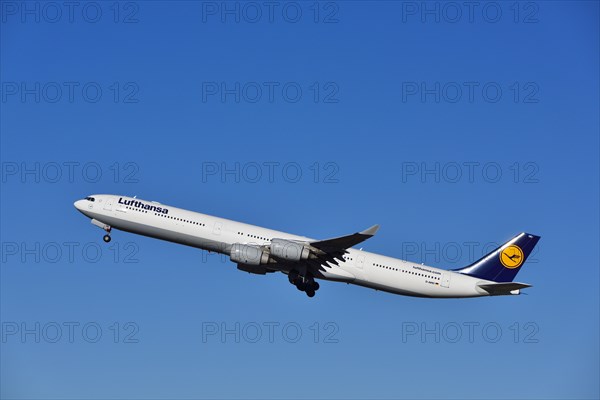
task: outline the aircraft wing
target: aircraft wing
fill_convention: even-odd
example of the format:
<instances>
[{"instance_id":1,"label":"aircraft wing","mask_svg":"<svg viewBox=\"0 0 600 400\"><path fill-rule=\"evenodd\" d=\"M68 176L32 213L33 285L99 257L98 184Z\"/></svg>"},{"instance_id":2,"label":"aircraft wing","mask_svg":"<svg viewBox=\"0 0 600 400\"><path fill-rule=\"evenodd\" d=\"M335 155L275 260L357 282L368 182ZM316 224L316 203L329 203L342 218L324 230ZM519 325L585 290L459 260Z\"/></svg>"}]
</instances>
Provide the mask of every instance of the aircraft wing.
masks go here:
<instances>
[{"instance_id":1,"label":"aircraft wing","mask_svg":"<svg viewBox=\"0 0 600 400\"><path fill-rule=\"evenodd\" d=\"M370 238L375 235L379 228L379 225L375 225L365 230L350 235L312 242L309 242L311 246L325 252L345 250Z\"/></svg>"},{"instance_id":2,"label":"aircraft wing","mask_svg":"<svg viewBox=\"0 0 600 400\"><path fill-rule=\"evenodd\" d=\"M507 295L511 294L511 291L517 290L525 288L531 287L531 285L523 283L515 282L501 282L499 283L491 283L479 284L478 286L489 293L491 295Z\"/></svg>"},{"instance_id":3,"label":"aircraft wing","mask_svg":"<svg viewBox=\"0 0 600 400\"><path fill-rule=\"evenodd\" d=\"M347 249L368 239L375 235L379 228L379 225L375 225L365 230L349 235L323 240L309 242L312 252L316 257L316 259L307 260L310 266L321 271L325 267L329 268L331 267L328 263L338 265L338 260L343 262L343 255L347 253Z\"/></svg>"}]
</instances>

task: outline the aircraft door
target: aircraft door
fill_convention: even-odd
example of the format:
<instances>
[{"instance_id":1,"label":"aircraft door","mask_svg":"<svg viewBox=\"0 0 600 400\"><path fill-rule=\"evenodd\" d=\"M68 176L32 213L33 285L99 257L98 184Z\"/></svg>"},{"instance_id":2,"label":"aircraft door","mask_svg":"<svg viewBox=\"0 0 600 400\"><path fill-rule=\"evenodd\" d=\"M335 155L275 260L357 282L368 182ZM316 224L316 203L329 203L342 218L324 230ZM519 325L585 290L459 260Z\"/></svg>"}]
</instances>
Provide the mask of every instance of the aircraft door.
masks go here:
<instances>
[{"instance_id":1,"label":"aircraft door","mask_svg":"<svg viewBox=\"0 0 600 400\"><path fill-rule=\"evenodd\" d=\"M108 211L112 211L113 205L113 199L111 198L107 198L104 206L104 210Z\"/></svg>"},{"instance_id":2,"label":"aircraft door","mask_svg":"<svg viewBox=\"0 0 600 400\"><path fill-rule=\"evenodd\" d=\"M358 280L366 280L365 262L365 256L366 255L358 253L360 254L356 254L354 262L354 267L352 271L351 271L355 276Z\"/></svg>"},{"instance_id":3,"label":"aircraft door","mask_svg":"<svg viewBox=\"0 0 600 400\"><path fill-rule=\"evenodd\" d=\"M221 233L223 224L221 222L217 222L214 224L213 233L216 235L220 235Z\"/></svg>"},{"instance_id":4,"label":"aircraft door","mask_svg":"<svg viewBox=\"0 0 600 400\"><path fill-rule=\"evenodd\" d=\"M450 279L450 274L445 272L443 274L442 272L441 282L441 286L444 287L448 288L449 287Z\"/></svg>"},{"instance_id":5,"label":"aircraft door","mask_svg":"<svg viewBox=\"0 0 600 400\"><path fill-rule=\"evenodd\" d=\"M356 259L356 267L360 270L362 271L364 267L365 257L364 255L358 255Z\"/></svg>"}]
</instances>

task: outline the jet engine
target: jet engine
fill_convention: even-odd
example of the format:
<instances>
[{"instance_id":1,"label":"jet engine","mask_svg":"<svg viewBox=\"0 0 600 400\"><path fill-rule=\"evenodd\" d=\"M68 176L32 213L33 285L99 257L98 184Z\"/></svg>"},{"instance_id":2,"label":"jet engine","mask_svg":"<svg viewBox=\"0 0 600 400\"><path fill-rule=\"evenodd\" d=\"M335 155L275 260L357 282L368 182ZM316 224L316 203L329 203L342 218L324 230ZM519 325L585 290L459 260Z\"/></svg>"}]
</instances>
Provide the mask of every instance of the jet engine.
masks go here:
<instances>
[{"instance_id":1,"label":"jet engine","mask_svg":"<svg viewBox=\"0 0 600 400\"><path fill-rule=\"evenodd\" d=\"M296 261L305 260L309 258L310 254L310 249L301 243L296 242L283 239L272 239L270 247L270 251L271 255L280 259L291 261Z\"/></svg>"},{"instance_id":2,"label":"jet engine","mask_svg":"<svg viewBox=\"0 0 600 400\"><path fill-rule=\"evenodd\" d=\"M239 243L232 244L232 246L230 254L230 258L232 262L255 266L260 265L269 264L269 253L259 246L247 245Z\"/></svg>"}]
</instances>

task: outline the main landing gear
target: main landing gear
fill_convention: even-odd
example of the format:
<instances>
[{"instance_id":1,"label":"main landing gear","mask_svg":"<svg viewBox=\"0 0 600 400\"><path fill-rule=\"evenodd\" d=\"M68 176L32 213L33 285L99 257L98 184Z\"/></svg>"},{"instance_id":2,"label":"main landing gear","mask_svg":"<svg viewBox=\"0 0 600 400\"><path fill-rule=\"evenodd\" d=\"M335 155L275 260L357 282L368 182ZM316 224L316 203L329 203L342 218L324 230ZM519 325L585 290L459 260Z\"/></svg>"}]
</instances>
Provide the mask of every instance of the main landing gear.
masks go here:
<instances>
[{"instance_id":1,"label":"main landing gear","mask_svg":"<svg viewBox=\"0 0 600 400\"><path fill-rule=\"evenodd\" d=\"M104 243L105 242L107 243L111 241L111 238L109 234L107 234L103 236Z\"/></svg>"},{"instance_id":2,"label":"main landing gear","mask_svg":"<svg viewBox=\"0 0 600 400\"><path fill-rule=\"evenodd\" d=\"M306 292L308 297L314 297L316 292L320 287L319 283L315 281L313 276L310 273L305 276L300 275L297 271L293 270L288 275L289 282L294 285L295 285L298 290Z\"/></svg>"}]
</instances>

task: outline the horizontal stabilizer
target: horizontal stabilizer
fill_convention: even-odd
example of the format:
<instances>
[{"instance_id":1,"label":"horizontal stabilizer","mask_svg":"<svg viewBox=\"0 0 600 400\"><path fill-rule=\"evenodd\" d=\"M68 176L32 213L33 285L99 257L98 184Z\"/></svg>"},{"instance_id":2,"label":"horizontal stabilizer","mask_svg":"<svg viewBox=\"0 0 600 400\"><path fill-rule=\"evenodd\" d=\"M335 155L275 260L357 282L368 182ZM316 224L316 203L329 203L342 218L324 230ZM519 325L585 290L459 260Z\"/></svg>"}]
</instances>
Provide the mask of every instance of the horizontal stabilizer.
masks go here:
<instances>
[{"instance_id":1,"label":"horizontal stabilizer","mask_svg":"<svg viewBox=\"0 0 600 400\"><path fill-rule=\"evenodd\" d=\"M525 288L531 287L531 285L523 283L513 282L502 282L498 283L490 283L480 284L477 286L486 291L491 295L502 295L517 294L519 293L511 293L511 292Z\"/></svg>"}]
</instances>

